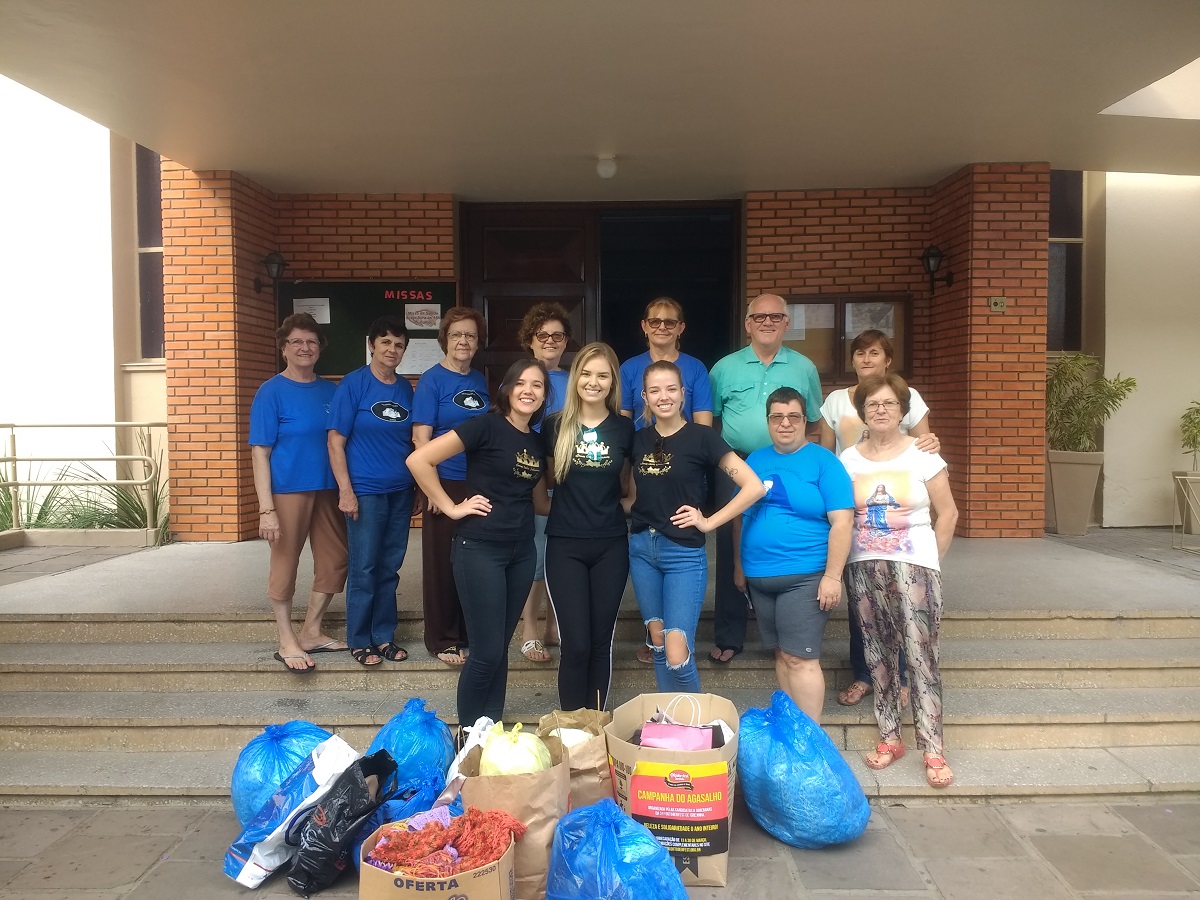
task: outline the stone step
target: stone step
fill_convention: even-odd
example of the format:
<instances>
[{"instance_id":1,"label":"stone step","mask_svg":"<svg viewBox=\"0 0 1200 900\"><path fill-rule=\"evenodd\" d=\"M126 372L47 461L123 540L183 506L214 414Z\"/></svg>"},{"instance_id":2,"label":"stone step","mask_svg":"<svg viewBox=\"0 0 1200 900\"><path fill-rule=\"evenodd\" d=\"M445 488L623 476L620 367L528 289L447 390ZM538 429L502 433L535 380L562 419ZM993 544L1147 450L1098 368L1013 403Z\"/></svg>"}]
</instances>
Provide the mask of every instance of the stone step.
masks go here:
<instances>
[{"instance_id":1,"label":"stone step","mask_svg":"<svg viewBox=\"0 0 1200 900\"><path fill-rule=\"evenodd\" d=\"M233 643L0 644L0 670L4 691L129 691L152 692L221 691L293 691L301 677L306 690L329 691L379 690L422 694L455 688L458 671L429 656L420 645L409 644L410 660L365 669L345 654L319 654L317 671L307 675L293 675L272 658L272 645ZM1200 687L1200 638L1146 638L1126 640L1023 640L944 639L941 666L945 686L966 688L1019 688ZM773 659L764 652L750 649L725 667L710 662L702 647L699 662L702 685L715 692L774 685ZM614 644L614 686L645 690L654 682L650 668L633 660L636 642L624 641ZM556 665L530 663L519 654L515 642L510 651L509 685L514 688L541 688L554 692ZM824 665L832 686L846 682L845 654L838 649L828 653Z\"/></svg>"},{"instance_id":2,"label":"stone step","mask_svg":"<svg viewBox=\"0 0 1200 900\"><path fill-rule=\"evenodd\" d=\"M402 709L411 696L363 691L213 692L166 693L128 692L30 692L7 694L0 716L0 750L44 751L86 750L183 751L240 749L267 725L301 718L340 734L352 745L365 750L381 726ZM1060 689L1000 689L946 688L943 699L947 748L951 749L1074 748L1200 744L1200 709L1194 688ZM851 708L839 707L832 689L827 694L823 721L826 732L840 749L868 750L878 742L878 731L870 701ZM505 719L532 725L558 705L554 689L521 688L508 691ZM439 690L419 695L448 725L457 725L455 691ZM769 703L771 685L760 689L737 689L724 692L740 712ZM637 695L635 688L615 688L610 704L615 706Z\"/></svg>"},{"instance_id":3,"label":"stone step","mask_svg":"<svg viewBox=\"0 0 1200 900\"><path fill-rule=\"evenodd\" d=\"M1109 748L998 750L972 748L946 752L957 779L948 789L935 790L926 786L919 756L914 752L880 773L866 767L859 751L841 751L868 796L894 801L959 799L963 800L1086 799L1090 802L1154 793L1161 796L1194 795L1200 788L1200 758L1194 746L1113 747ZM228 798L230 777L237 754L236 749L185 752L79 751L0 751L0 802L76 805L115 805L131 797L173 804Z\"/></svg>"},{"instance_id":4,"label":"stone step","mask_svg":"<svg viewBox=\"0 0 1200 900\"><path fill-rule=\"evenodd\" d=\"M0 644L23 643L68 643L187 642L194 643L271 642L275 636L275 625L266 606L261 611L97 613L0 613ZM1070 609L984 610L946 610L940 630L944 638L985 639L1057 639L1200 638L1200 612L1172 609L1124 612ZM618 621L617 640L636 640L644 629L635 604L627 597ZM398 640L420 644L423 625L420 610L401 609ZM847 627L844 605L834 611L826 633L830 642L844 641ZM333 608L326 617L329 632L343 635L345 626L344 609ZM711 601L702 612L699 634L711 635ZM750 638L758 633L751 619Z\"/></svg>"}]
</instances>

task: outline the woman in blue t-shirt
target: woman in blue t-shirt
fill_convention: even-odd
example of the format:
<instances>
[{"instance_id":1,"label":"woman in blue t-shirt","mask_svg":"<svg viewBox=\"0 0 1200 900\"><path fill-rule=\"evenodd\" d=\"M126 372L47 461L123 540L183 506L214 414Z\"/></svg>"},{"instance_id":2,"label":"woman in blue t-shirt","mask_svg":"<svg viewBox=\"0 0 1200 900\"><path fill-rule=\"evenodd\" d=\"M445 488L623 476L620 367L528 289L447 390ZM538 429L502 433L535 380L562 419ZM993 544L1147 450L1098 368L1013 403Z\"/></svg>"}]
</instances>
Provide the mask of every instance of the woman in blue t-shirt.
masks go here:
<instances>
[{"instance_id":1,"label":"woman in blue t-shirt","mask_svg":"<svg viewBox=\"0 0 1200 900\"><path fill-rule=\"evenodd\" d=\"M414 512L414 484L404 461L412 450L413 389L405 377L396 374L409 340L403 318L388 314L371 324L368 334L371 363L344 376L333 399L328 436L329 457L339 489L339 507L346 516L349 538L349 579L347 591L347 638L354 660L365 666L407 659L407 651L394 642L398 620L396 598L399 571L407 551L410 520Z\"/></svg>"},{"instance_id":2,"label":"woman in blue t-shirt","mask_svg":"<svg viewBox=\"0 0 1200 900\"><path fill-rule=\"evenodd\" d=\"M415 388L413 438L418 449L462 423L487 411L489 399L486 380L482 372L472 368L472 362L478 350L487 343L487 323L477 310L456 305L448 310L440 324L437 340L445 355L441 361L422 374ZM451 667L464 665L468 652L468 640L460 601L450 564L450 552L455 526L435 503L426 502L422 522L422 598L425 646L429 653ZM456 503L466 498L466 462L461 453L444 460L438 468L441 490Z\"/></svg>"},{"instance_id":3,"label":"woman in blue t-shirt","mask_svg":"<svg viewBox=\"0 0 1200 900\"><path fill-rule=\"evenodd\" d=\"M496 399L489 413L462 421L447 433L414 451L407 463L424 495L456 524L451 556L453 571L462 605L471 652L460 674L458 686L458 718L465 726L485 715L499 721L503 716L508 666L508 649L533 579L535 556L533 545L535 487L539 512L548 512L549 502L545 492L543 437L533 427L542 417L548 378L544 364L535 360L520 360L509 368L497 391ZM436 466L457 455L466 456L465 498L456 502L443 487Z\"/></svg>"},{"instance_id":4,"label":"woman in blue t-shirt","mask_svg":"<svg viewBox=\"0 0 1200 900\"><path fill-rule=\"evenodd\" d=\"M250 437L254 483L260 508L259 533L271 546L268 590L278 630L280 648L273 657L293 672L304 674L316 668L310 653L344 651L347 645L322 633L323 617L334 595L345 588L347 569L346 523L338 510L336 487L325 448L328 413L337 386L315 374L314 368L326 341L310 313L287 316L276 333L276 342L286 364L282 372L265 382L255 395L250 414ZM291 614L300 554L307 538L315 567L307 615L298 635L293 629Z\"/></svg>"},{"instance_id":5,"label":"woman in blue t-shirt","mask_svg":"<svg viewBox=\"0 0 1200 900\"><path fill-rule=\"evenodd\" d=\"M687 422L682 415L685 393L679 368L672 362L656 361L645 368L642 397L654 425L634 433L631 495L621 502L633 512L629 543L630 574L647 631L647 643L653 650L658 691L699 692L700 684L694 658L695 634L706 589L708 569L704 535L739 515L765 493L762 485L750 469L710 426ZM700 511L707 494L707 484L718 468L726 473L738 489L730 501L708 518Z\"/></svg>"},{"instance_id":6,"label":"woman in blue t-shirt","mask_svg":"<svg viewBox=\"0 0 1200 900\"><path fill-rule=\"evenodd\" d=\"M772 445L752 452L746 460L766 489L766 495L744 514L740 531L740 552L735 554L734 583L743 592L749 589L764 649L774 652L776 677L780 687L813 721L820 722L824 703L825 683L820 664L821 643L829 614L842 596L842 576L850 545L853 520L854 498L850 477L834 453L806 439L806 404L801 394L791 387L780 387L767 397L766 418Z\"/></svg>"}]
</instances>

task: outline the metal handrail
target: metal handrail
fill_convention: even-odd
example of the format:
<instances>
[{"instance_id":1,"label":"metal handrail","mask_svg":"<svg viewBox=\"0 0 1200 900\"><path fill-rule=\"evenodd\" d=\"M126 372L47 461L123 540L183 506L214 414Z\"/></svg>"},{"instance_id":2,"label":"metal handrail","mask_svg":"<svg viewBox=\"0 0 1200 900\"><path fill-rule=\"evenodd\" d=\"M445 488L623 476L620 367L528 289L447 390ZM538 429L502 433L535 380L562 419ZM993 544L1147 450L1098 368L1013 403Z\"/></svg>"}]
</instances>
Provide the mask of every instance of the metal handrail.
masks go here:
<instances>
[{"instance_id":1,"label":"metal handrail","mask_svg":"<svg viewBox=\"0 0 1200 900\"><path fill-rule=\"evenodd\" d=\"M0 423L0 430L8 430L8 455L0 457L0 466L7 464L8 478L0 482L0 490L8 489L12 516L11 528L19 530L22 526L20 487L50 487L125 486L137 488L140 492L148 529L156 529L158 524L154 509L154 500L148 487L160 473L157 464L150 456L138 454L115 454L99 457L26 457L17 455L16 442L16 429L93 428L166 428L165 422L118 422L92 423L34 423L28 424ZM100 478L84 479L24 480L18 478L17 463L48 462L72 463L85 462L128 462L141 461L145 477L141 479L110 479Z\"/></svg>"}]
</instances>

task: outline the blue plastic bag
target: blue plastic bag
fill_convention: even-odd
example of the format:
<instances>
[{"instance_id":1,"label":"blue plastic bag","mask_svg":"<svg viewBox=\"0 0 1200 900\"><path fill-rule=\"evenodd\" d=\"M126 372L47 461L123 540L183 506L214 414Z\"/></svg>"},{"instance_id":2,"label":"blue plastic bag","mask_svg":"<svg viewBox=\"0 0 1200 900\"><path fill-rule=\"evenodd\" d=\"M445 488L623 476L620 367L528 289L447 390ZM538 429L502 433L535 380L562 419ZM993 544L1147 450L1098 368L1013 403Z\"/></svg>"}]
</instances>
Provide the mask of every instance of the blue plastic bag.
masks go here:
<instances>
[{"instance_id":1,"label":"blue plastic bag","mask_svg":"<svg viewBox=\"0 0 1200 900\"><path fill-rule=\"evenodd\" d=\"M399 778L402 782L412 773L417 773L432 767L445 774L454 757L454 741L448 726L437 718L435 710L426 710L425 701L417 697L408 701L401 712L392 717L379 731L367 750L365 755L370 755L380 749L387 749L397 764Z\"/></svg>"},{"instance_id":2,"label":"blue plastic bag","mask_svg":"<svg viewBox=\"0 0 1200 900\"><path fill-rule=\"evenodd\" d=\"M248 824L284 781L309 755L313 749L333 734L309 722L296 720L280 725L268 725L261 734L252 739L240 753L233 769L231 780L231 794L235 812L242 827Z\"/></svg>"},{"instance_id":3,"label":"blue plastic bag","mask_svg":"<svg viewBox=\"0 0 1200 900\"><path fill-rule=\"evenodd\" d=\"M353 841L352 858L356 869L361 867L361 844L381 825L402 820L431 809L446 785L444 773L436 768L426 767L407 780L401 779L393 798L384 802L361 827ZM448 807L451 816L456 817L464 814L460 795Z\"/></svg>"},{"instance_id":4,"label":"blue plastic bag","mask_svg":"<svg viewBox=\"0 0 1200 900\"><path fill-rule=\"evenodd\" d=\"M604 798L594 804L574 810L560 819L554 833L546 889L546 900L689 900L681 878L666 848L662 847L646 827L626 815L612 799Z\"/></svg>"},{"instance_id":5,"label":"blue plastic bag","mask_svg":"<svg viewBox=\"0 0 1200 900\"><path fill-rule=\"evenodd\" d=\"M798 848L812 849L853 840L862 834L870 817L870 806L853 772L822 728L796 706L783 690L774 692L770 709L749 709L741 718L738 739L738 774L741 790L752 816L764 830L785 843Z\"/></svg>"}]
</instances>

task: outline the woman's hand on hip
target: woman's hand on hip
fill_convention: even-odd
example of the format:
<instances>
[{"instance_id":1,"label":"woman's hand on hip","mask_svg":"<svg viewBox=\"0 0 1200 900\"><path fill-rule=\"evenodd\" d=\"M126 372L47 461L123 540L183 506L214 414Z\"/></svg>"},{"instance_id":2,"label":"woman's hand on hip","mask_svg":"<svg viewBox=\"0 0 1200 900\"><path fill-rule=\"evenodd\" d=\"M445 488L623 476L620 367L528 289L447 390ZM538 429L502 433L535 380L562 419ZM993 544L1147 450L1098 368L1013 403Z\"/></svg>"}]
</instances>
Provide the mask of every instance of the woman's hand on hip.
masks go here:
<instances>
[{"instance_id":1,"label":"woman's hand on hip","mask_svg":"<svg viewBox=\"0 0 1200 900\"><path fill-rule=\"evenodd\" d=\"M702 533L707 533L712 530L708 518L703 515L698 508L684 505L680 507L671 518L672 524L679 528L694 527Z\"/></svg>"},{"instance_id":2,"label":"woman's hand on hip","mask_svg":"<svg viewBox=\"0 0 1200 900\"><path fill-rule=\"evenodd\" d=\"M491 504L489 499L482 495L476 494L444 511L449 518L456 520L460 520L470 515L487 516L491 510Z\"/></svg>"},{"instance_id":3,"label":"woman's hand on hip","mask_svg":"<svg viewBox=\"0 0 1200 900\"><path fill-rule=\"evenodd\" d=\"M356 494L352 490L347 490L339 491L339 502L338 506L341 511L352 519L357 520L358 516L359 506Z\"/></svg>"},{"instance_id":4,"label":"woman's hand on hip","mask_svg":"<svg viewBox=\"0 0 1200 900\"><path fill-rule=\"evenodd\" d=\"M841 599L843 585L840 579L835 579L828 575L822 575L819 583L817 595L820 609L824 611L830 610L837 606Z\"/></svg>"},{"instance_id":5,"label":"woman's hand on hip","mask_svg":"<svg viewBox=\"0 0 1200 900\"><path fill-rule=\"evenodd\" d=\"M260 515L259 536L273 545L280 537L281 531L277 513L273 510Z\"/></svg>"}]
</instances>

